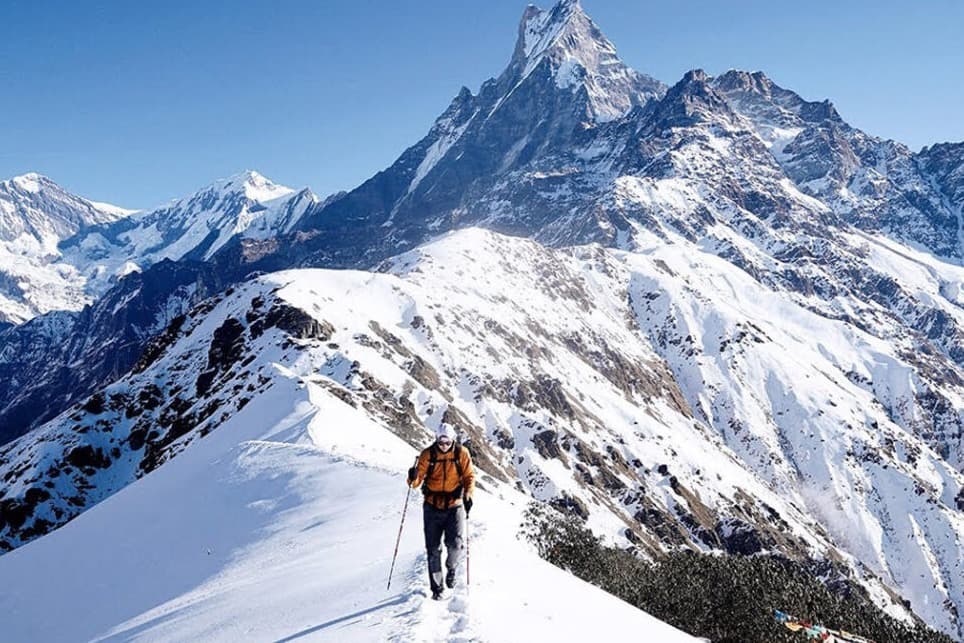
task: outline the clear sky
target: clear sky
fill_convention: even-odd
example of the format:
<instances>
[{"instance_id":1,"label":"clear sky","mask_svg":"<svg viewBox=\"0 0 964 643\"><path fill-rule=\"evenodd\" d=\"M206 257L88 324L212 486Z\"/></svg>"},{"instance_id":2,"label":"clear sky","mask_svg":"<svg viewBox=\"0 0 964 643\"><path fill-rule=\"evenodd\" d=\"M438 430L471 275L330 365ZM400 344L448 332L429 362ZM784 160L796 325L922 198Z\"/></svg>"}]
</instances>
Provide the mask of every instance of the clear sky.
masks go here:
<instances>
[{"instance_id":1,"label":"clear sky","mask_svg":"<svg viewBox=\"0 0 964 643\"><path fill-rule=\"evenodd\" d=\"M384 167L424 134L463 84L476 92L483 80L499 74L510 57L525 0L331 0L108 2L104 1L0 0L0 179L37 170L78 194L128 207L150 207L189 193L217 178L250 168L291 187L309 186L321 195L354 187ZM869 133L901 141L916 149L934 142L964 140L964 50L960 43L964 3L956 0L813 0L806 2L723 0L585 0L581 2L630 66L672 85L689 69L699 67L714 75L731 68L765 71L776 82L812 100L830 98L846 120Z\"/></svg>"}]
</instances>

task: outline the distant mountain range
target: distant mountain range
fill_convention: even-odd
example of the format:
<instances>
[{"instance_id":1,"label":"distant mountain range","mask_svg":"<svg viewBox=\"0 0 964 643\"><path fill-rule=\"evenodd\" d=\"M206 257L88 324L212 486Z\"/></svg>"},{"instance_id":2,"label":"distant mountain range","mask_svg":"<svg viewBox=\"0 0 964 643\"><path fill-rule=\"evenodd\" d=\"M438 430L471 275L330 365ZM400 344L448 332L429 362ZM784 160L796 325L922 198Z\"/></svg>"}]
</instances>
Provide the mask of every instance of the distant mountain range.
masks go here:
<instances>
[{"instance_id":1,"label":"distant mountain range","mask_svg":"<svg viewBox=\"0 0 964 643\"><path fill-rule=\"evenodd\" d=\"M671 87L628 68L577 1L565 0L548 11L526 8L508 67L474 93L464 87L426 135L389 167L351 191L320 200L308 190L294 192L249 171L158 210L133 213L72 197L45 178L27 175L0 184L1 312L14 325L0 331L1 546L9 550L48 532L168 461L283 381L307 388L311 404L346 403L415 446L444 421L469 436L485 474L584 518L598 531L649 556L672 546L739 554L776 553L813 563L818 575L858 580L882 608L964 637L964 273L964 143L934 145L917 152L849 126L828 101L810 102L757 72L730 71L716 78L694 69Z\"/></svg>"},{"instance_id":2,"label":"distant mountain range","mask_svg":"<svg viewBox=\"0 0 964 643\"><path fill-rule=\"evenodd\" d=\"M18 323L51 310L77 310L99 298L124 275L140 270L163 260L207 259L235 235L258 240L291 231L302 214L319 200L307 189L297 192L273 183L252 170L217 182L191 195L154 210L141 212L93 202L71 194L45 176L29 174L0 183L0 284L0 320Z\"/></svg>"}]
</instances>

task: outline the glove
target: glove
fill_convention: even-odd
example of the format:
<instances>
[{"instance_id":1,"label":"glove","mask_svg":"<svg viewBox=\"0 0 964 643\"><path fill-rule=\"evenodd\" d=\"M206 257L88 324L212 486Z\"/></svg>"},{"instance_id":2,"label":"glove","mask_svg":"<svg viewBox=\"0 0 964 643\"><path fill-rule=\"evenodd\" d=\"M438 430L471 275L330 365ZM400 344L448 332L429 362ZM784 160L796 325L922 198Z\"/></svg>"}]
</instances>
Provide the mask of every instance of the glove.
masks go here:
<instances>
[{"instance_id":1,"label":"glove","mask_svg":"<svg viewBox=\"0 0 964 643\"><path fill-rule=\"evenodd\" d=\"M416 467L411 467L408 471L408 480L409 484L410 484L415 481L415 480L417 476L417 471Z\"/></svg>"},{"instance_id":2,"label":"glove","mask_svg":"<svg viewBox=\"0 0 964 643\"><path fill-rule=\"evenodd\" d=\"M466 517L468 517L473 505L473 499L470 497L466 497L463 502L465 509L466 513Z\"/></svg>"}]
</instances>

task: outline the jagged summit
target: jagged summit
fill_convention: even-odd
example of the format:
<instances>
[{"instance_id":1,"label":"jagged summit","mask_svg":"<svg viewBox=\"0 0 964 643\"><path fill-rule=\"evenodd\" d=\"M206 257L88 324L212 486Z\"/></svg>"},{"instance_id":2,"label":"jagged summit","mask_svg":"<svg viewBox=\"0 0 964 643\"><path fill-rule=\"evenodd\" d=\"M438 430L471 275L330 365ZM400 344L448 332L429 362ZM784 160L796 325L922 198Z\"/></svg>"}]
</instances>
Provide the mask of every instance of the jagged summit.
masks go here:
<instances>
[{"instance_id":1,"label":"jagged summit","mask_svg":"<svg viewBox=\"0 0 964 643\"><path fill-rule=\"evenodd\" d=\"M563 0L546 12L531 4L524 11L518 32L518 37L510 63L503 77L509 77L516 83L520 83L544 63L559 88L586 88L592 115L597 122L605 122L618 118L630 109L662 94L666 87L655 79L630 69L618 57L614 46L585 12L577 0Z\"/></svg>"},{"instance_id":2,"label":"jagged summit","mask_svg":"<svg viewBox=\"0 0 964 643\"><path fill-rule=\"evenodd\" d=\"M577 2L571 2L563 0L547 11L531 4L526 7L518 29L518 38L512 58L513 63L535 60L555 46L566 47L568 43L561 43L563 36L573 36L585 31L587 26L596 33L593 44L598 45L615 55L615 50L609 42L598 30Z\"/></svg>"},{"instance_id":3,"label":"jagged summit","mask_svg":"<svg viewBox=\"0 0 964 643\"><path fill-rule=\"evenodd\" d=\"M35 193L44 188L51 188L62 189L48 177L35 172L28 172L2 182L5 187L17 189L26 192Z\"/></svg>"},{"instance_id":4,"label":"jagged summit","mask_svg":"<svg viewBox=\"0 0 964 643\"><path fill-rule=\"evenodd\" d=\"M725 99L712 85L710 78L703 69L696 69L686 72L681 80L668 90L660 101L652 104L655 125L659 130L671 127L688 127L698 122L722 119L728 121L734 117L733 112Z\"/></svg>"},{"instance_id":5,"label":"jagged summit","mask_svg":"<svg viewBox=\"0 0 964 643\"><path fill-rule=\"evenodd\" d=\"M830 100L816 101L807 101L796 93L778 85L762 71L749 72L741 70L732 69L711 80L713 87L727 96L729 100L746 105L749 101L759 107L768 103L771 107L771 115L775 114L773 108L783 110L807 123L819 123L825 121L844 123Z\"/></svg>"},{"instance_id":6,"label":"jagged summit","mask_svg":"<svg viewBox=\"0 0 964 643\"><path fill-rule=\"evenodd\" d=\"M189 201L201 196L215 193L225 195L231 195L242 196L253 201L262 202L268 201L296 192L292 188L278 184L254 170L245 170L230 176L219 179L200 189L190 196L177 201Z\"/></svg>"},{"instance_id":7,"label":"jagged summit","mask_svg":"<svg viewBox=\"0 0 964 643\"><path fill-rule=\"evenodd\" d=\"M436 234L459 221L461 225L499 219L506 223L497 229L519 231L533 224L520 222L532 215L543 221L563 213L556 201L529 203L521 217L486 199L492 183L545 164L547 172L566 171L553 167L562 161L555 156L587 144L592 131L603 129L636 109L660 98L667 86L626 66L617 56L614 47L576 2L563 1L546 11L530 5L523 13L511 60L499 76L485 81L476 94L463 87L423 139L405 151L392 166L339 199L312 210L298 224L311 241L303 245L307 263L357 267L412 243L429 232ZM506 185L527 186L511 178Z\"/></svg>"},{"instance_id":8,"label":"jagged summit","mask_svg":"<svg viewBox=\"0 0 964 643\"><path fill-rule=\"evenodd\" d=\"M751 72L735 69L730 69L715 79L715 85L720 89L726 91L740 90L747 91L752 91L765 96L770 96L774 87L774 83L761 71L755 71Z\"/></svg>"}]
</instances>

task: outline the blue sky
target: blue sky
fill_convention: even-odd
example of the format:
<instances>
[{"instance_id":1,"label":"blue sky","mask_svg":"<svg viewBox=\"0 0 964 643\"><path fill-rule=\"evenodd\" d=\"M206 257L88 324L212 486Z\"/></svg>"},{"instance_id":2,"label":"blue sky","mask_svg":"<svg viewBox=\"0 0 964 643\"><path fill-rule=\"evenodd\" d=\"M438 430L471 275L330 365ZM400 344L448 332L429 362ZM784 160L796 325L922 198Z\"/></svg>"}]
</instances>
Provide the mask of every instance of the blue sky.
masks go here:
<instances>
[{"instance_id":1,"label":"blue sky","mask_svg":"<svg viewBox=\"0 0 964 643\"><path fill-rule=\"evenodd\" d=\"M309 186L322 195L351 188L390 164L404 148L420 139L463 84L475 92L486 78L497 75L508 61L525 1L489 0L475 2L339 0L96 2L0 0L0 178L37 170L82 195L128 207L148 208L246 168L293 187ZM899 140L916 149L933 142L964 140L964 56L956 33L964 22L964 4L955 0L765 2L756 0L663 2L583 0L583 4L629 65L672 85L688 69L699 67L714 75L733 67L766 72L773 80L811 100L830 98L847 121L873 134Z\"/></svg>"}]
</instances>

